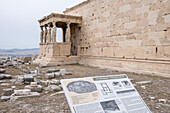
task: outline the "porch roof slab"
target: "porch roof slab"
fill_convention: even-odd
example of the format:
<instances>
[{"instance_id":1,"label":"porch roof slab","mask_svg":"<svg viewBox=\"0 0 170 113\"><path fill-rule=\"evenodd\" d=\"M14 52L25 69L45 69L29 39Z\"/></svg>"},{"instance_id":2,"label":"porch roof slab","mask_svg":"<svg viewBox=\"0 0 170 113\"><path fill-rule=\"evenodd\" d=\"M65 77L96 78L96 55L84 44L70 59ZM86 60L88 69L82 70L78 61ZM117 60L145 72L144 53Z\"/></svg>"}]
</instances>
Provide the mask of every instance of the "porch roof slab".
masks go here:
<instances>
[{"instance_id":1,"label":"porch roof slab","mask_svg":"<svg viewBox=\"0 0 170 113\"><path fill-rule=\"evenodd\" d=\"M51 15L45 16L41 19L37 21L39 21L40 26L44 26L50 23L57 22L73 23L81 24L82 20L82 16L75 16L62 14L54 13L49 14Z\"/></svg>"}]
</instances>

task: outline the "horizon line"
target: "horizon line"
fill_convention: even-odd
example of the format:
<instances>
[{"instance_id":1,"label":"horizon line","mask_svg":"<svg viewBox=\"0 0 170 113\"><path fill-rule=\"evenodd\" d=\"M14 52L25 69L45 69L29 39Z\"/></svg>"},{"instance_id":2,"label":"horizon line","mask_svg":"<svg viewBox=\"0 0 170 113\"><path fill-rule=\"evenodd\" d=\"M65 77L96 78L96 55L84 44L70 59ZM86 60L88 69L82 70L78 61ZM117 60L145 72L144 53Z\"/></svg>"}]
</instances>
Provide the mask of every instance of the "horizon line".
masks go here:
<instances>
[{"instance_id":1,"label":"horizon line","mask_svg":"<svg viewBox=\"0 0 170 113\"><path fill-rule=\"evenodd\" d=\"M4 48L0 48L0 50L4 50L15 49L39 49L39 47L35 48L8 48L10 49Z\"/></svg>"}]
</instances>

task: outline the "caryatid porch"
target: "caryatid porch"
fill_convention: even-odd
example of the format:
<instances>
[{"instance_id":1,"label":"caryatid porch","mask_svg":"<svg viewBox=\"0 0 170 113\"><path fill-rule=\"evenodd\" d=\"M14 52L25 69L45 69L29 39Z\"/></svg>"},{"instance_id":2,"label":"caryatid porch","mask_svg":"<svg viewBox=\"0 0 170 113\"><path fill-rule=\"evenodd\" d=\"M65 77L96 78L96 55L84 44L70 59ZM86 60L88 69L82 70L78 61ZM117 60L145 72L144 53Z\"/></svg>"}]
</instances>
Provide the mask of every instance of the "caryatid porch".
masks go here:
<instances>
[{"instance_id":1,"label":"caryatid porch","mask_svg":"<svg viewBox=\"0 0 170 113\"><path fill-rule=\"evenodd\" d=\"M76 34L78 34L75 41L73 40L71 40L71 32L73 32L72 28L76 28L80 29L81 28L81 24L82 18L83 17L75 16L60 14L53 13L39 20L40 28L41 28L40 39L41 40L40 47L39 59L49 58L69 56L73 55L77 55L78 47L78 42L74 43L79 39L80 39L81 34L77 32ZM59 38L57 37L56 36L57 28L62 28L63 33L62 38L63 41L61 42L56 42L56 38ZM75 39L75 36L74 37Z\"/></svg>"}]
</instances>

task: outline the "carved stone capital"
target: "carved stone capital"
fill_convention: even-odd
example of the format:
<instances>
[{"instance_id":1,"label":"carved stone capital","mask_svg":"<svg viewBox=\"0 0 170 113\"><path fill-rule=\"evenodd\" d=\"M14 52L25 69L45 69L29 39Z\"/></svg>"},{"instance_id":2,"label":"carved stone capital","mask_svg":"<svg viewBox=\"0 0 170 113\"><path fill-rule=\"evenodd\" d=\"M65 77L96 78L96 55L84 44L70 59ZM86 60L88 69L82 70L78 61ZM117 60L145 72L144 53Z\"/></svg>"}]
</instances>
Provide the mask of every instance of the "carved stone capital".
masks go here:
<instances>
[{"instance_id":1,"label":"carved stone capital","mask_svg":"<svg viewBox=\"0 0 170 113\"><path fill-rule=\"evenodd\" d=\"M56 28L56 22L51 23L53 24L53 28Z\"/></svg>"},{"instance_id":2,"label":"carved stone capital","mask_svg":"<svg viewBox=\"0 0 170 113\"><path fill-rule=\"evenodd\" d=\"M66 22L67 28L71 28L70 27L71 22Z\"/></svg>"},{"instance_id":3,"label":"carved stone capital","mask_svg":"<svg viewBox=\"0 0 170 113\"><path fill-rule=\"evenodd\" d=\"M50 25L51 24L48 24L48 28L51 28Z\"/></svg>"},{"instance_id":4,"label":"carved stone capital","mask_svg":"<svg viewBox=\"0 0 170 113\"><path fill-rule=\"evenodd\" d=\"M43 26L40 26L41 30L42 32L43 30Z\"/></svg>"}]
</instances>

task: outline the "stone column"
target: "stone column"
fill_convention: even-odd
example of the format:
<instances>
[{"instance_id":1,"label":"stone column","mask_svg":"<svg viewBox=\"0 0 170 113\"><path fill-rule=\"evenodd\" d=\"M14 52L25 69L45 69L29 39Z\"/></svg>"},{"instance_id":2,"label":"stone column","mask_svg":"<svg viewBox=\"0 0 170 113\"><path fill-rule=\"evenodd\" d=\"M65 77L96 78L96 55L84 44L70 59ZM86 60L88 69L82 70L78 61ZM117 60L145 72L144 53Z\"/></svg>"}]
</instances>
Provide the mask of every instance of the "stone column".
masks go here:
<instances>
[{"instance_id":1,"label":"stone column","mask_svg":"<svg viewBox=\"0 0 170 113\"><path fill-rule=\"evenodd\" d=\"M57 29L56 24L57 23L53 22L53 26L52 35L52 42L55 43L56 41L56 35Z\"/></svg>"},{"instance_id":2,"label":"stone column","mask_svg":"<svg viewBox=\"0 0 170 113\"><path fill-rule=\"evenodd\" d=\"M48 42L47 41L47 27L45 25L44 36L43 34L44 39L44 43Z\"/></svg>"},{"instance_id":3,"label":"stone column","mask_svg":"<svg viewBox=\"0 0 170 113\"><path fill-rule=\"evenodd\" d=\"M66 28L64 26L62 29L63 33L63 37L62 38L63 42L66 42L66 37L65 39L66 35Z\"/></svg>"},{"instance_id":4,"label":"stone column","mask_svg":"<svg viewBox=\"0 0 170 113\"><path fill-rule=\"evenodd\" d=\"M43 42L44 37L43 39L44 30L43 32L43 26L40 26L41 29L40 38L42 44Z\"/></svg>"},{"instance_id":5,"label":"stone column","mask_svg":"<svg viewBox=\"0 0 170 113\"><path fill-rule=\"evenodd\" d=\"M70 42L70 23L65 23L67 24L66 35L66 42Z\"/></svg>"},{"instance_id":6,"label":"stone column","mask_svg":"<svg viewBox=\"0 0 170 113\"><path fill-rule=\"evenodd\" d=\"M48 43L52 42L51 41L51 29L50 24L48 24L48 28L47 39Z\"/></svg>"}]
</instances>

